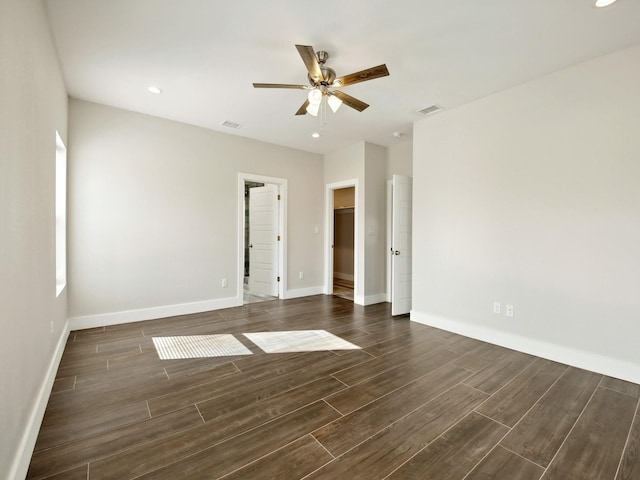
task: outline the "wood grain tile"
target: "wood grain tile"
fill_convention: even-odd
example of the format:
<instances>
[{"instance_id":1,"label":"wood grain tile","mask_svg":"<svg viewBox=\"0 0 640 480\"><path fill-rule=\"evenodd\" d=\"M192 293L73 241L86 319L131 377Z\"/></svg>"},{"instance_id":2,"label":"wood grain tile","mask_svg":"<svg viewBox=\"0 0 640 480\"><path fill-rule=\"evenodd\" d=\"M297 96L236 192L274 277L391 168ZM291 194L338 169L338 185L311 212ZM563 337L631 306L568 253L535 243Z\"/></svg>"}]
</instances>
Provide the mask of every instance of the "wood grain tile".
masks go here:
<instances>
[{"instance_id":1,"label":"wood grain tile","mask_svg":"<svg viewBox=\"0 0 640 480\"><path fill-rule=\"evenodd\" d=\"M487 397L485 393L460 384L431 401L331 462L307 477L309 480L349 478L351 480L366 480L381 479L387 476L467 414Z\"/></svg>"},{"instance_id":2,"label":"wood grain tile","mask_svg":"<svg viewBox=\"0 0 640 480\"><path fill-rule=\"evenodd\" d=\"M152 465L163 466L195 452L208 448L234 436L244 433L308 405L314 396L326 391L327 380L337 383L336 379L321 379L317 383L304 385L287 393L212 419L204 424L189 430L164 437L132 448L91 464L94 477L115 479L124 478L131 472L140 474L153 469ZM144 463L140 463L140 458L144 458Z\"/></svg>"},{"instance_id":3,"label":"wood grain tile","mask_svg":"<svg viewBox=\"0 0 640 480\"><path fill-rule=\"evenodd\" d=\"M447 344L446 348L451 351L463 355L476 348L486 343L476 339L475 339L459 335L457 337Z\"/></svg>"},{"instance_id":4,"label":"wood grain tile","mask_svg":"<svg viewBox=\"0 0 640 480\"><path fill-rule=\"evenodd\" d=\"M535 357L520 352L512 351L508 351L502 355L485 367L480 369L477 374L465 381L466 384L483 391L492 394L496 392L524 370L528 366L535 360Z\"/></svg>"},{"instance_id":5,"label":"wood grain tile","mask_svg":"<svg viewBox=\"0 0 640 480\"><path fill-rule=\"evenodd\" d=\"M256 380L250 375L236 375L227 379L202 384L187 388L181 391L174 391L165 395L149 399L149 406L152 416L163 414L193 404L198 403L232 393L241 388L248 382ZM361 362L366 358L370 358L367 354L361 351L350 351L340 357L329 352L322 352L327 354L323 359L318 359L311 355L305 356L296 364L290 363L288 370L293 370L279 376L282 385L287 385L283 388L292 388L314 380L338 370Z\"/></svg>"},{"instance_id":6,"label":"wood grain tile","mask_svg":"<svg viewBox=\"0 0 640 480\"><path fill-rule=\"evenodd\" d=\"M66 471L60 472L47 478L47 480L86 480L88 477L88 465L83 465Z\"/></svg>"},{"instance_id":7,"label":"wood grain tile","mask_svg":"<svg viewBox=\"0 0 640 480\"><path fill-rule=\"evenodd\" d=\"M76 376L57 378L54 382L52 389L52 393L56 393L64 391L71 390L75 387L76 380Z\"/></svg>"},{"instance_id":8,"label":"wood grain tile","mask_svg":"<svg viewBox=\"0 0 640 480\"><path fill-rule=\"evenodd\" d=\"M45 478L59 471L75 466L89 463L140 444L161 438L166 435L182 431L188 428L203 424L203 421L197 409L193 406L183 410L111 430L103 434L69 442L35 453L32 458L27 477L29 479L36 479Z\"/></svg>"},{"instance_id":9,"label":"wood grain tile","mask_svg":"<svg viewBox=\"0 0 640 480\"><path fill-rule=\"evenodd\" d=\"M368 345L364 348L368 353L376 357L387 355L393 352L413 347L414 346L427 344L422 348L437 348L447 343L431 334L426 330L417 330L419 331L409 333L389 339L385 336L380 340L373 344Z\"/></svg>"},{"instance_id":10,"label":"wood grain tile","mask_svg":"<svg viewBox=\"0 0 640 480\"><path fill-rule=\"evenodd\" d=\"M302 406L324 397L345 389L345 385L332 377L323 377L308 383L305 383L296 388L285 388L281 385L264 382L246 386L252 388L243 388L229 395L198 403L197 407L205 421L209 421L244 408L245 409L260 403L263 409L268 403L275 412L286 412L290 407L290 403L296 406Z\"/></svg>"},{"instance_id":11,"label":"wood grain tile","mask_svg":"<svg viewBox=\"0 0 640 480\"><path fill-rule=\"evenodd\" d=\"M35 452L79 439L106 432L118 427L139 422L150 418L146 402L136 402L136 403L119 406L100 412L84 411L80 414L71 416L67 415L61 418L45 415L36 444ZM69 421L70 417L74 421Z\"/></svg>"},{"instance_id":12,"label":"wood grain tile","mask_svg":"<svg viewBox=\"0 0 640 480\"><path fill-rule=\"evenodd\" d=\"M494 362L502 356L510 352L508 349L494 345L485 343L471 350L458 359L454 360L455 364L472 371L478 372L494 364Z\"/></svg>"},{"instance_id":13,"label":"wood grain tile","mask_svg":"<svg viewBox=\"0 0 640 480\"><path fill-rule=\"evenodd\" d=\"M363 381L345 390L327 398L327 402L343 414L347 414L363 406L379 397L413 381L458 357L458 354L445 350L437 350L421 357L419 362L417 361L409 365L401 365Z\"/></svg>"},{"instance_id":14,"label":"wood grain tile","mask_svg":"<svg viewBox=\"0 0 640 480\"><path fill-rule=\"evenodd\" d=\"M307 475L334 459L312 436L307 435L264 457L224 477L224 480L267 480L301 478Z\"/></svg>"},{"instance_id":15,"label":"wood grain tile","mask_svg":"<svg viewBox=\"0 0 640 480\"><path fill-rule=\"evenodd\" d=\"M338 416L335 411L322 402L317 402L241 435L232 438L222 443L206 449L172 463L160 469L141 476L140 479L164 479L175 478L206 479L216 478L232 472L288 444L333 420Z\"/></svg>"},{"instance_id":16,"label":"wood grain tile","mask_svg":"<svg viewBox=\"0 0 640 480\"><path fill-rule=\"evenodd\" d=\"M615 480L607 474L616 467L618 480L638 480L640 422L625 402L637 403L640 385L605 377L595 392L609 397L603 401L589 401L575 420L597 376L439 329L391 316L387 302L364 307L334 296L318 295L287 300L275 300L215 311L72 332L65 346L27 478L89 479L178 478L281 478L288 480L307 478L410 478L421 475L431 480L476 479L537 480L544 470L521 455L550 460L548 473L559 472L556 478L590 480L584 473L610 464L601 480ZM361 351L266 354L247 340L252 356L160 361L150 338L154 335L232 333L244 343L242 332L324 329L363 347ZM502 439L515 453L498 444L499 434L507 428L501 421L515 424L511 435ZM341 405L348 415L343 416L325 400ZM475 468L473 464L491 448ZM583 449L589 458L580 458Z\"/></svg>"},{"instance_id":17,"label":"wood grain tile","mask_svg":"<svg viewBox=\"0 0 640 480\"><path fill-rule=\"evenodd\" d=\"M544 475L544 480L605 480L614 478L624 449L630 425L636 411L637 401L634 397L603 388L598 388L585 410Z\"/></svg>"},{"instance_id":18,"label":"wood grain tile","mask_svg":"<svg viewBox=\"0 0 640 480\"><path fill-rule=\"evenodd\" d=\"M441 479L462 479L495 445L505 434L508 428L483 416L472 412L461 420L441 436L422 450L388 477L389 480L416 480L428 478Z\"/></svg>"},{"instance_id":19,"label":"wood grain tile","mask_svg":"<svg viewBox=\"0 0 640 480\"><path fill-rule=\"evenodd\" d=\"M56 374L56 378L70 377L85 373L100 372L107 371L108 367L107 357L93 353L86 356L78 356L74 358L63 358Z\"/></svg>"},{"instance_id":20,"label":"wood grain tile","mask_svg":"<svg viewBox=\"0 0 640 480\"><path fill-rule=\"evenodd\" d=\"M498 446L486 457L482 461L464 480L539 480L544 472L543 468L521 457Z\"/></svg>"},{"instance_id":21,"label":"wood grain tile","mask_svg":"<svg viewBox=\"0 0 640 480\"><path fill-rule=\"evenodd\" d=\"M640 385L626 381L614 378L607 376L605 376L602 382L601 386L615 391L633 396L640 399Z\"/></svg>"},{"instance_id":22,"label":"wood grain tile","mask_svg":"<svg viewBox=\"0 0 640 480\"><path fill-rule=\"evenodd\" d=\"M512 426L526 413L567 369L565 365L542 359L537 359L521 373L480 407L479 412L505 425Z\"/></svg>"},{"instance_id":23,"label":"wood grain tile","mask_svg":"<svg viewBox=\"0 0 640 480\"><path fill-rule=\"evenodd\" d=\"M569 368L551 388L504 439L501 443L504 447L542 466L547 467L588 402L602 378L601 375L579 369Z\"/></svg>"},{"instance_id":24,"label":"wood grain tile","mask_svg":"<svg viewBox=\"0 0 640 480\"><path fill-rule=\"evenodd\" d=\"M635 418L632 428L630 432L623 456L622 460L619 466L619 470L615 480L635 480L640 479L640 412Z\"/></svg>"},{"instance_id":25,"label":"wood grain tile","mask_svg":"<svg viewBox=\"0 0 640 480\"><path fill-rule=\"evenodd\" d=\"M145 400L172 393L207 382L217 382L236 381L233 377L239 375L237 369L231 364L218 366L202 375L194 375L189 378L168 379L165 374L157 372L150 375L148 370L144 369L141 374L137 375L135 370L125 379L119 376L113 377L106 371L104 380L85 387L77 386L75 391L59 393L51 396L47 410L47 414L53 422L62 423L69 421L69 416L80 417L86 415L96 416L96 411L103 412L127 407L134 403L145 402L145 409L149 410ZM173 409L177 410L190 404Z\"/></svg>"},{"instance_id":26,"label":"wood grain tile","mask_svg":"<svg viewBox=\"0 0 640 480\"><path fill-rule=\"evenodd\" d=\"M320 443L335 456L340 455L426 403L451 388L470 375L469 371L448 363L442 367L399 389L391 396L384 396L369 404L321 428L313 433Z\"/></svg>"},{"instance_id":27,"label":"wood grain tile","mask_svg":"<svg viewBox=\"0 0 640 480\"><path fill-rule=\"evenodd\" d=\"M436 339L431 338L422 341L398 351L393 351L387 355L376 357L344 370L334 373L333 376L348 385L352 386L362 381L381 374L382 373L400 366L409 362L416 363L420 363L423 356L430 356L433 351L437 349L440 342Z\"/></svg>"}]
</instances>

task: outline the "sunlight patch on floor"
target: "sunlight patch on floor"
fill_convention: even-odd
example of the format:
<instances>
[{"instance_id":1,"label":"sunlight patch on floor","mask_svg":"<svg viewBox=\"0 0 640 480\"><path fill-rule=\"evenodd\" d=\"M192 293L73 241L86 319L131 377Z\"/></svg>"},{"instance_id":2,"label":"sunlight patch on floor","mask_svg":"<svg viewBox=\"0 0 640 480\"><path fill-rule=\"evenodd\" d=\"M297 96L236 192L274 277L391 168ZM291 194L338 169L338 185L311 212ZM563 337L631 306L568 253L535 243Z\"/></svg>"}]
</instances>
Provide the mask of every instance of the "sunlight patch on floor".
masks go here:
<instances>
[{"instance_id":1,"label":"sunlight patch on floor","mask_svg":"<svg viewBox=\"0 0 640 480\"><path fill-rule=\"evenodd\" d=\"M266 353L309 352L313 351L344 350L360 349L360 347L330 333L324 330L302 330L300 331L262 332L244 333L243 335L250 340Z\"/></svg>"}]
</instances>

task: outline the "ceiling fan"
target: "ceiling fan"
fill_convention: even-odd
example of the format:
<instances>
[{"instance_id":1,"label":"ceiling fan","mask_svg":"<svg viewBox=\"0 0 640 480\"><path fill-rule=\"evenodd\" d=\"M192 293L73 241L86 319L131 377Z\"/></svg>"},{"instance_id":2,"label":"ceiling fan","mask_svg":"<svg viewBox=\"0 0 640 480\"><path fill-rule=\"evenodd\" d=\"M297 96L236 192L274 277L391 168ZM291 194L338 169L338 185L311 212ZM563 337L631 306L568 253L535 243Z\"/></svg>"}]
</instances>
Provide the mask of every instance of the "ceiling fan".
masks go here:
<instances>
[{"instance_id":1,"label":"ceiling fan","mask_svg":"<svg viewBox=\"0 0 640 480\"><path fill-rule=\"evenodd\" d=\"M331 90L382 77L388 76L389 72L385 64L374 67L337 78L334 70L326 65L329 55L326 51L314 52L313 46L295 45L307 69L309 85L258 83L253 83L254 88L280 88L309 90L308 98L298 110L295 115L303 115L307 113L317 116L321 101L326 97L331 110L335 113L342 103L360 112L366 109L369 105L339 90Z\"/></svg>"}]
</instances>

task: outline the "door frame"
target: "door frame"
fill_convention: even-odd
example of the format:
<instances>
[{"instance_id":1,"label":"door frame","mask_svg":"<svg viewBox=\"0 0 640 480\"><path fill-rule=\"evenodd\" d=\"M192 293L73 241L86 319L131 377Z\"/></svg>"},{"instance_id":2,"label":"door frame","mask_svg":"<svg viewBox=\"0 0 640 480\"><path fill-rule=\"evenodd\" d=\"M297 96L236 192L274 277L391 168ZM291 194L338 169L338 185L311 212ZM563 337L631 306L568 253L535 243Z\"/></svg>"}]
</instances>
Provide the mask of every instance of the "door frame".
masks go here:
<instances>
[{"instance_id":1,"label":"door frame","mask_svg":"<svg viewBox=\"0 0 640 480\"><path fill-rule=\"evenodd\" d=\"M393 183L392 179L388 179L387 182L386 200L387 206L386 225L387 229L386 240L386 247L385 251L386 257L386 302L391 303L393 283L392 282L392 257L391 253L392 247L392 223L393 215L392 211L393 205Z\"/></svg>"},{"instance_id":2,"label":"door frame","mask_svg":"<svg viewBox=\"0 0 640 480\"><path fill-rule=\"evenodd\" d=\"M334 190L345 188L354 187L354 303L362 304L362 300L358 294L360 285L359 258L360 254L359 235L359 202L358 198L359 192L358 179L352 179L328 184L326 184L325 197L325 277L324 294L331 295L333 292L333 283L334 261L333 251L334 223Z\"/></svg>"},{"instance_id":3,"label":"door frame","mask_svg":"<svg viewBox=\"0 0 640 480\"><path fill-rule=\"evenodd\" d=\"M281 239L278 245L278 257L277 268L280 279L278 283L278 297L283 300L285 296L287 281L286 271L287 261L286 254L287 250L286 246L287 240L287 179L280 178L247 173L239 172L238 177L237 205L238 209L237 258L237 298L239 299L240 305L244 304L243 296L244 280L244 249L245 227L245 210L244 187L246 181L277 185L280 196L279 206L278 223L277 229Z\"/></svg>"}]
</instances>

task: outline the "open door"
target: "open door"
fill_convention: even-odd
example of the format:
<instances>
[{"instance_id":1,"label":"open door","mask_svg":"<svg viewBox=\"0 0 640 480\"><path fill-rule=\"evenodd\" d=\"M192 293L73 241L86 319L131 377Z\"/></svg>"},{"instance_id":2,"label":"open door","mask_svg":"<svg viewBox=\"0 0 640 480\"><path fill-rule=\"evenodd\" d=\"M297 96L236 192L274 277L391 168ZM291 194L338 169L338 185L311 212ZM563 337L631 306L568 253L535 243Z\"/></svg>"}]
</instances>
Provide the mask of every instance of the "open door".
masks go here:
<instances>
[{"instance_id":1,"label":"open door","mask_svg":"<svg viewBox=\"0 0 640 480\"><path fill-rule=\"evenodd\" d=\"M392 244L390 253L392 257L392 289L391 293L392 315L408 314L411 310L412 280L412 178L405 176L393 175L392 188Z\"/></svg>"},{"instance_id":2,"label":"open door","mask_svg":"<svg viewBox=\"0 0 640 480\"><path fill-rule=\"evenodd\" d=\"M277 251L278 233L277 229L278 221L278 185L269 184L262 187L249 188L249 245L250 249L249 278L249 290L252 294L278 296L278 264Z\"/></svg>"}]
</instances>

